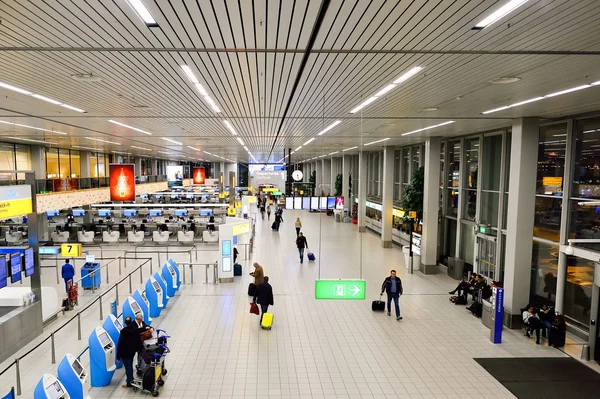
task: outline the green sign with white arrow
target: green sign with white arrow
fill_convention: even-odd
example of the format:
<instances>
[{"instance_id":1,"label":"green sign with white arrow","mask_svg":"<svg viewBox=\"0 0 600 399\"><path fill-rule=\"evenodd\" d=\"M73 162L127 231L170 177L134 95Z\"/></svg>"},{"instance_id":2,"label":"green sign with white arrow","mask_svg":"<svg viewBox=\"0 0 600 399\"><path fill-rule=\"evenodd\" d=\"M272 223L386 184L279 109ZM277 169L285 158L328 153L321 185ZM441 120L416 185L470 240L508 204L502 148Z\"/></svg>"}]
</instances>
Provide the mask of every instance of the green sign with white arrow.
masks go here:
<instances>
[{"instance_id":1,"label":"green sign with white arrow","mask_svg":"<svg viewBox=\"0 0 600 399\"><path fill-rule=\"evenodd\" d=\"M364 300L366 291L366 281L362 280L316 280L315 285L315 299L332 299L355 300Z\"/></svg>"}]
</instances>

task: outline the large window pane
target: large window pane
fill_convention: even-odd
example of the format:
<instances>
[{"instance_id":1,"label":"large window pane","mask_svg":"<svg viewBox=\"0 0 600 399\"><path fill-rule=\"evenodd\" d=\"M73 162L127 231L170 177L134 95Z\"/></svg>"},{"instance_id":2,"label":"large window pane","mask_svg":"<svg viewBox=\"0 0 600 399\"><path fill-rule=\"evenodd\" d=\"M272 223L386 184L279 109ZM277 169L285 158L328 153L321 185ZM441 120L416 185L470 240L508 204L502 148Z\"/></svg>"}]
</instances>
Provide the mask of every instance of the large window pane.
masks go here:
<instances>
[{"instance_id":1,"label":"large window pane","mask_svg":"<svg viewBox=\"0 0 600 399\"><path fill-rule=\"evenodd\" d=\"M481 223L496 227L498 223L499 194L500 193L489 192L483 191L481 194L481 211L480 219Z\"/></svg>"},{"instance_id":2,"label":"large window pane","mask_svg":"<svg viewBox=\"0 0 600 399\"><path fill-rule=\"evenodd\" d=\"M558 242L560 238L560 226L562 198L542 197L537 196L535 205L534 236L553 241Z\"/></svg>"},{"instance_id":3,"label":"large window pane","mask_svg":"<svg viewBox=\"0 0 600 399\"><path fill-rule=\"evenodd\" d=\"M537 194L541 194L562 196L562 181L564 174L564 169L566 146L567 124L562 122L562 124L540 127L540 137L538 151L538 159L537 182L536 186Z\"/></svg>"},{"instance_id":4,"label":"large window pane","mask_svg":"<svg viewBox=\"0 0 600 399\"><path fill-rule=\"evenodd\" d=\"M448 143L448 155L447 178L447 187L459 187L460 159L460 141L457 141Z\"/></svg>"},{"instance_id":5,"label":"large window pane","mask_svg":"<svg viewBox=\"0 0 600 399\"><path fill-rule=\"evenodd\" d=\"M567 259L568 265L567 279L565 291L564 313L570 322L585 330L589 329L592 291L592 287L594 278L594 262L584 259L571 256Z\"/></svg>"},{"instance_id":6,"label":"large window pane","mask_svg":"<svg viewBox=\"0 0 600 399\"><path fill-rule=\"evenodd\" d=\"M576 143L573 173L574 184L573 185L573 197L600 199L600 120L596 119L589 119L577 123L576 128Z\"/></svg>"},{"instance_id":7,"label":"large window pane","mask_svg":"<svg viewBox=\"0 0 600 399\"><path fill-rule=\"evenodd\" d=\"M532 253L531 278L530 297L537 303L546 303L550 305L554 305L556 298L556 292L559 246L551 245L534 241Z\"/></svg>"},{"instance_id":8,"label":"large window pane","mask_svg":"<svg viewBox=\"0 0 600 399\"><path fill-rule=\"evenodd\" d=\"M483 167L482 186L483 190L500 191L501 154L502 142L502 135L495 135L484 138L483 161Z\"/></svg>"}]
</instances>

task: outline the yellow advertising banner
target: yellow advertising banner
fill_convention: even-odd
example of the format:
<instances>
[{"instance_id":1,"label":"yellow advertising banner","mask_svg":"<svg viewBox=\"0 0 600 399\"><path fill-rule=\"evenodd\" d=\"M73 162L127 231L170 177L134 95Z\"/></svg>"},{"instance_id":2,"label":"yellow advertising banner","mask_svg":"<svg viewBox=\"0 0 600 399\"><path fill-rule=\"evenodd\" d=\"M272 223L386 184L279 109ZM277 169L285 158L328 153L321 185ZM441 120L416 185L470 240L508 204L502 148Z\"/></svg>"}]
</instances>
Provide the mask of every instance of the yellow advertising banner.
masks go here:
<instances>
[{"instance_id":1,"label":"yellow advertising banner","mask_svg":"<svg viewBox=\"0 0 600 399\"><path fill-rule=\"evenodd\" d=\"M0 188L0 219L4 219L19 216L26 215L32 212L31 187L28 185L22 185L18 186L7 186Z\"/></svg>"},{"instance_id":2,"label":"yellow advertising banner","mask_svg":"<svg viewBox=\"0 0 600 399\"><path fill-rule=\"evenodd\" d=\"M235 236L247 233L250 231L250 226L249 222L246 222L246 223L234 225L232 227L232 232L233 236Z\"/></svg>"},{"instance_id":3,"label":"yellow advertising banner","mask_svg":"<svg viewBox=\"0 0 600 399\"><path fill-rule=\"evenodd\" d=\"M61 255L64 257L77 257L81 256L82 250L82 244L61 244Z\"/></svg>"}]
</instances>

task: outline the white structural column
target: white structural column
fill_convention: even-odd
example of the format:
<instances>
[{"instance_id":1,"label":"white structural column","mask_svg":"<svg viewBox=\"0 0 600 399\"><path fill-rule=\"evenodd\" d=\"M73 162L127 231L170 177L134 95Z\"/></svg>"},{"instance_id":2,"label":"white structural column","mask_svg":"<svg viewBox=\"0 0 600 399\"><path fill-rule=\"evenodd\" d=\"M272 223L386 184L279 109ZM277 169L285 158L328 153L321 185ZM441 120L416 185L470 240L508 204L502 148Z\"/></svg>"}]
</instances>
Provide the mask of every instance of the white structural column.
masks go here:
<instances>
[{"instance_id":1,"label":"white structural column","mask_svg":"<svg viewBox=\"0 0 600 399\"><path fill-rule=\"evenodd\" d=\"M529 302L530 292L532 245L532 235L534 224L536 179L537 173L537 158L539 135L539 119L534 118L513 119L510 155L509 193L508 203L505 272L505 300L504 305L505 315L504 324L511 328L518 328L521 324L521 318L520 309Z\"/></svg>"},{"instance_id":2,"label":"white structural column","mask_svg":"<svg viewBox=\"0 0 600 399\"><path fill-rule=\"evenodd\" d=\"M391 248L392 246L393 205L394 171L394 147L384 147L383 150L382 175L383 179L382 190L382 221L381 242L382 248Z\"/></svg>"},{"instance_id":3,"label":"white structural column","mask_svg":"<svg viewBox=\"0 0 600 399\"><path fill-rule=\"evenodd\" d=\"M358 184L358 228L359 232L366 232L366 208L367 176L367 153L362 151L359 153Z\"/></svg>"},{"instance_id":4,"label":"white structural column","mask_svg":"<svg viewBox=\"0 0 600 399\"><path fill-rule=\"evenodd\" d=\"M425 146L424 173L423 223L421 249L421 264L420 269L423 274L435 274L437 270L438 224L439 204L440 164L441 139L436 137L430 137L426 141Z\"/></svg>"},{"instance_id":5,"label":"white structural column","mask_svg":"<svg viewBox=\"0 0 600 399\"><path fill-rule=\"evenodd\" d=\"M349 179L351 167L351 156L345 154L342 159L342 195L344 198L344 209L351 211L351 199L349 195Z\"/></svg>"}]
</instances>

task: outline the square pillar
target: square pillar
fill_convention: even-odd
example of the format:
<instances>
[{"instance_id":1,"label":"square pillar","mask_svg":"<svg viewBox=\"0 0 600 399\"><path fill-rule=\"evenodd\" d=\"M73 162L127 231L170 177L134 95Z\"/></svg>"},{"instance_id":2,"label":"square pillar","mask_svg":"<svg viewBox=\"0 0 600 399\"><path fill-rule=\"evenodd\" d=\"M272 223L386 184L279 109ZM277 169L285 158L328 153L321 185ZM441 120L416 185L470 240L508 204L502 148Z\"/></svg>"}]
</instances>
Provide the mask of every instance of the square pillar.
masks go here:
<instances>
[{"instance_id":1,"label":"square pillar","mask_svg":"<svg viewBox=\"0 0 600 399\"><path fill-rule=\"evenodd\" d=\"M342 158L342 195L344 198L344 209L350 211L352 206L351 201L352 200L349 191L350 191L349 184L351 165L350 166L351 160L351 156L345 154Z\"/></svg>"},{"instance_id":2,"label":"square pillar","mask_svg":"<svg viewBox=\"0 0 600 399\"><path fill-rule=\"evenodd\" d=\"M358 228L359 232L366 232L366 208L367 176L367 154L361 151L359 154L358 167Z\"/></svg>"},{"instance_id":3,"label":"square pillar","mask_svg":"<svg viewBox=\"0 0 600 399\"><path fill-rule=\"evenodd\" d=\"M420 269L423 274L435 274L437 271L438 225L439 207L440 173L440 160L441 142L440 138L434 137L428 137L425 144L424 179L423 220L423 224L421 246L421 265Z\"/></svg>"},{"instance_id":4,"label":"square pillar","mask_svg":"<svg viewBox=\"0 0 600 399\"><path fill-rule=\"evenodd\" d=\"M513 119L510 158L509 193L508 203L505 270L504 281L505 294L504 303L504 324L511 328L519 328L521 324L520 308L526 305L530 299L531 262L532 256L536 182L537 170L537 159L539 135L539 119L534 118Z\"/></svg>"},{"instance_id":5,"label":"square pillar","mask_svg":"<svg viewBox=\"0 0 600 399\"><path fill-rule=\"evenodd\" d=\"M382 189L382 225L381 244L383 248L392 248L392 242L393 210L394 166L394 147L383 147L382 176L383 180Z\"/></svg>"}]
</instances>

